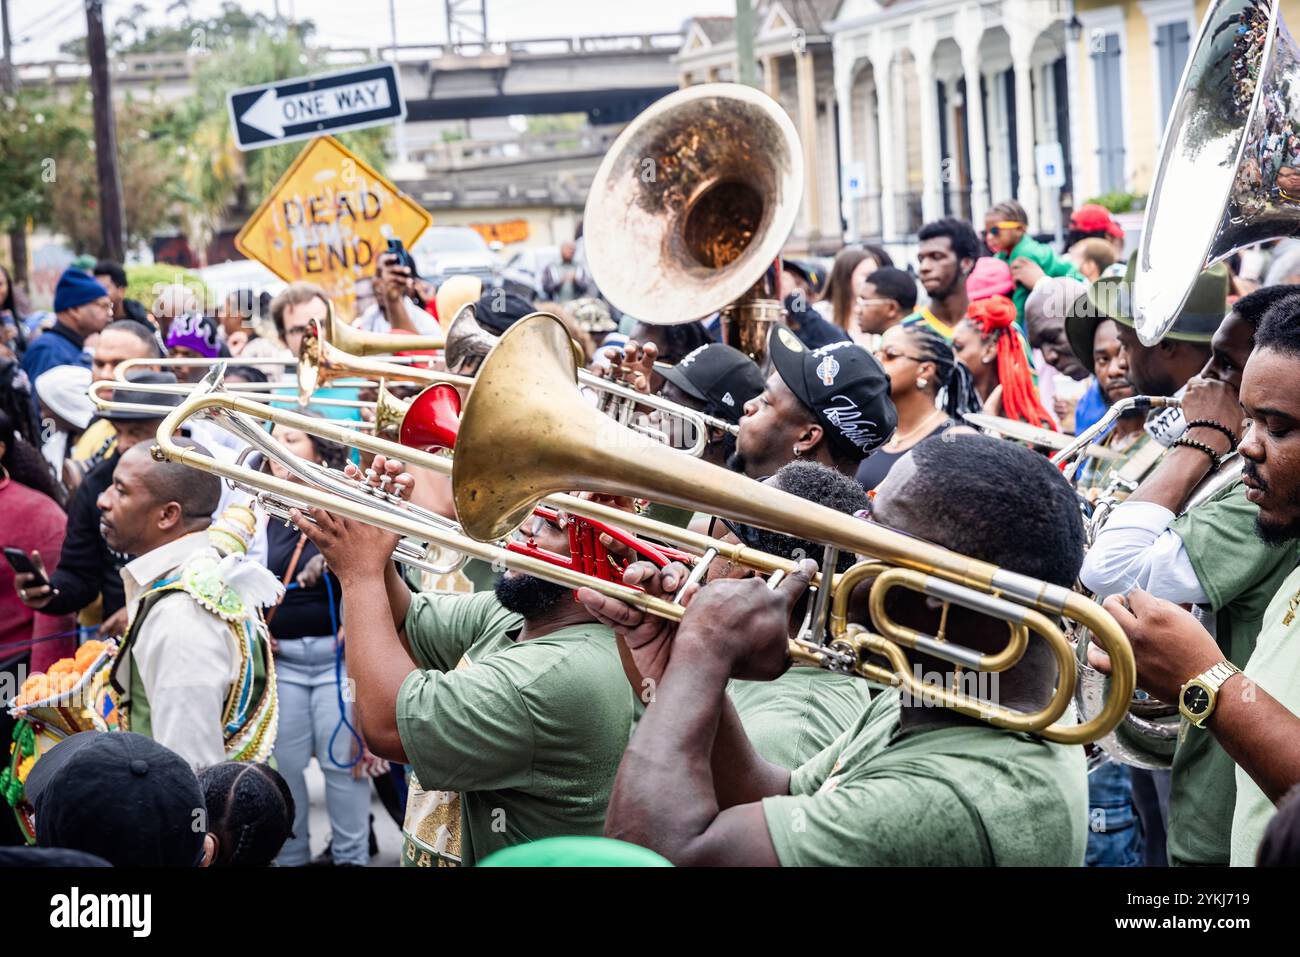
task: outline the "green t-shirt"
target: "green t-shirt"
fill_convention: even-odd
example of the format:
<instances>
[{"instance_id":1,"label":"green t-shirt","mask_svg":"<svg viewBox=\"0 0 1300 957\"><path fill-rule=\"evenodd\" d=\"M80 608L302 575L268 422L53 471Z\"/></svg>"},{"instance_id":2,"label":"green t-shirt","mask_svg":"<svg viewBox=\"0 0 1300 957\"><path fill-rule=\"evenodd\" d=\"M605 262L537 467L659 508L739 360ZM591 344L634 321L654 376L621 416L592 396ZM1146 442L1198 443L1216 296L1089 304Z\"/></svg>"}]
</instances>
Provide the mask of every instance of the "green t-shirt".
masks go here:
<instances>
[{"instance_id":1,"label":"green t-shirt","mask_svg":"<svg viewBox=\"0 0 1300 957\"><path fill-rule=\"evenodd\" d=\"M792 667L774 681L731 681L727 690L749 740L764 759L790 769L797 768L828 746L857 721L880 686L859 678L814 667Z\"/></svg>"},{"instance_id":2,"label":"green t-shirt","mask_svg":"<svg viewBox=\"0 0 1300 957\"><path fill-rule=\"evenodd\" d=\"M1300 715L1300 627L1292 610L1292 602L1300 600L1300 568L1294 568L1285 579L1266 611L1255 649L1243 670L1246 677L1295 715ZM1244 769L1236 767L1236 798L1232 821L1230 862L1232 866L1253 866L1260 842L1276 808Z\"/></svg>"},{"instance_id":3,"label":"green t-shirt","mask_svg":"<svg viewBox=\"0 0 1300 957\"><path fill-rule=\"evenodd\" d=\"M880 692L860 719L841 738L791 775L790 795L763 799L763 809L776 853L783 866L1082 866L1089 818L1084 751L986 725L953 722L900 731L898 691Z\"/></svg>"},{"instance_id":4,"label":"green t-shirt","mask_svg":"<svg viewBox=\"0 0 1300 957\"><path fill-rule=\"evenodd\" d=\"M1253 531L1258 508L1245 499L1243 484L1237 481L1178 518L1169 526L1181 539L1204 593L1210 598L1217 643L1227 658L1241 668L1250 660L1267 606L1300 558L1300 548L1294 543L1275 548L1265 545ZM1194 728L1184 719L1181 723L1171 779L1167 840L1169 860L1172 865L1225 865L1229 862L1231 823L1236 794L1235 764L1209 731Z\"/></svg>"},{"instance_id":5,"label":"green t-shirt","mask_svg":"<svg viewBox=\"0 0 1300 957\"><path fill-rule=\"evenodd\" d=\"M413 656L422 670L413 671L402 684L397 703L397 725L402 743L423 789L461 792L461 858L468 866L500 848L557 835L602 835L607 804L615 775L630 734L633 701L610 628L589 622L523 642L516 641L523 619L503 609L491 592L468 595L414 595L405 625Z\"/></svg>"}]
</instances>

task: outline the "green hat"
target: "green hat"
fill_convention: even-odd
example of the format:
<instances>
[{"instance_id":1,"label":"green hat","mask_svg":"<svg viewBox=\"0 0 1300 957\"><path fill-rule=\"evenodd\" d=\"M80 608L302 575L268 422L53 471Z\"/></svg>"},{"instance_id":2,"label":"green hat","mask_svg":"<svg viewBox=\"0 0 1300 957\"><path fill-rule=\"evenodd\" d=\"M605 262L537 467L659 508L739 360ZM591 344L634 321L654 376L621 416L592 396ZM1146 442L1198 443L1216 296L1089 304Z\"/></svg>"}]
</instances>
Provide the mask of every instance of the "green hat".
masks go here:
<instances>
[{"instance_id":1,"label":"green hat","mask_svg":"<svg viewBox=\"0 0 1300 957\"><path fill-rule=\"evenodd\" d=\"M671 863L653 851L636 845L603 837L571 836L544 839L503 849L492 854L480 863L479 867L672 867Z\"/></svg>"},{"instance_id":2,"label":"green hat","mask_svg":"<svg viewBox=\"0 0 1300 957\"><path fill-rule=\"evenodd\" d=\"M1097 328L1106 318L1133 329L1134 325L1130 294L1135 273L1137 253L1129 259L1125 277L1101 277L1070 305L1065 320L1067 338L1076 357L1090 373L1094 373L1093 342ZM1225 264L1218 263L1201 273L1166 338L1208 344L1228 311L1229 274Z\"/></svg>"}]
</instances>

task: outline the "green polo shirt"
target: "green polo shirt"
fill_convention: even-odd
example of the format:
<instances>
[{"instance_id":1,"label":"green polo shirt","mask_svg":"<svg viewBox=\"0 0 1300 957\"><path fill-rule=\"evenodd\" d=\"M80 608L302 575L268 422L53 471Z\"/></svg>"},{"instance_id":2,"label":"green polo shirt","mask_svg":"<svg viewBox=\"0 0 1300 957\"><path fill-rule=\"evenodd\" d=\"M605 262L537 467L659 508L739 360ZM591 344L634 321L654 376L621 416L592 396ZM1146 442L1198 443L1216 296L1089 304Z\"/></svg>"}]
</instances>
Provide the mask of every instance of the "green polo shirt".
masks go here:
<instances>
[{"instance_id":1,"label":"green polo shirt","mask_svg":"<svg viewBox=\"0 0 1300 957\"><path fill-rule=\"evenodd\" d=\"M792 773L790 795L763 799L763 811L781 865L904 866L1082 866L1089 818L1083 748L1055 744L981 723L950 722L900 731L898 691L881 692L856 724L827 749Z\"/></svg>"},{"instance_id":2,"label":"green polo shirt","mask_svg":"<svg viewBox=\"0 0 1300 957\"><path fill-rule=\"evenodd\" d=\"M792 667L774 681L731 681L727 690L749 740L764 759L790 769L797 768L827 747L857 721L881 686L859 678L814 667Z\"/></svg>"},{"instance_id":3,"label":"green polo shirt","mask_svg":"<svg viewBox=\"0 0 1300 957\"><path fill-rule=\"evenodd\" d=\"M1258 508L1246 500L1241 482L1236 482L1178 518L1169 526L1181 539L1204 593L1210 600L1217 641L1226 658L1243 668L1251 657L1268 605L1300 558L1300 542L1275 548L1265 545L1253 531ZM1172 768L1167 835L1169 862L1174 865L1227 865L1230 855L1230 832L1236 793L1236 765L1210 732L1196 728L1183 719Z\"/></svg>"},{"instance_id":4,"label":"green polo shirt","mask_svg":"<svg viewBox=\"0 0 1300 957\"><path fill-rule=\"evenodd\" d=\"M500 848L549 837L602 834L609 795L632 725L632 693L622 669L611 630L590 622L523 642L516 640L524 620L502 608L491 592L468 595L421 594L414 596L404 627L418 667L402 683L397 704L397 724L403 747L424 789L461 792L461 861L468 866Z\"/></svg>"},{"instance_id":5,"label":"green polo shirt","mask_svg":"<svg viewBox=\"0 0 1300 957\"><path fill-rule=\"evenodd\" d=\"M1246 677L1294 714L1300 715L1300 622L1291 611L1292 602L1300 599L1300 568L1294 568L1286 578L1267 609L1254 651L1243 670ZM1244 769L1236 767L1236 794L1231 833L1231 866L1253 866L1265 829L1277 809ZM1242 694L1249 692L1250 684L1240 685L1240 678L1234 681Z\"/></svg>"}]
</instances>

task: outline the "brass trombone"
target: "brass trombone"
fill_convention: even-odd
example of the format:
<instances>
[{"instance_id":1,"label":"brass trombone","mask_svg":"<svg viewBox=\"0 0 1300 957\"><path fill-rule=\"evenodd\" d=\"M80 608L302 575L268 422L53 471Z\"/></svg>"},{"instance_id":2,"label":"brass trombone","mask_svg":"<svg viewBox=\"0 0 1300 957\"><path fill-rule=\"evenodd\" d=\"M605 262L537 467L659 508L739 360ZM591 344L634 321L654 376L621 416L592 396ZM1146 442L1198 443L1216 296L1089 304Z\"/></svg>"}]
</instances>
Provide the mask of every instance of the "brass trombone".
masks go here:
<instances>
[{"instance_id":1,"label":"brass trombone","mask_svg":"<svg viewBox=\"0 0 1300 957\"><path fill-rule=\"evenodd\" d=\"M183 383L158 383L124 382L117 380L99 380L91 384L88 394L96 408L101 411L114 411L155 413L160 419L176 407L170 404L157 404L121 401L102 394L107 390L129 389L134 392L158 395L174 395L189 396L194 394L197 386ZM314 398L310 405L350 408L366 408L378 405L358 400ZM249 401L268 404L276 402L287 403L296 402L292 396L251 392L242 394ZM342 426L353 429L371 430L376 428L376 423L357 420L336 420ZM401 402L389 394L388 399L395 402ZM240 383L225 388L236 388Z\"/></svg>"},{"instance_id":2,"label":"brass trombone","mask_svg":"<svg viewBox=\"0 0 1300 957\"><path fill-rule=\"evenodd\" d=\"M901 684L915 695L938 697L947 706L1002 727L1033 732L1060 743L1084 743L1107 733L1123 718L1135 684L1135 666L1128 640L1114 619L1097 604L1070 589L1031 578L868 523L848 520L844 515L697 460L667 453L650 439L620 427L582 401L576 389L576 369L564 327L552 317L537 313L512 325L485 361L463 411L453 468L453 496L462 529L480 542L494 540L513 529L548 495L573 487L615 495L649 495L659 502L708 512L853 552L889 567L873 587L872 617L879 634L845 620L850 584L868 577L869 568L851 570L830 589L841 616L832 615L832 642L824 648L795 645L791 655L829 667ZM1051 704L1038 713L1024 714L956 692L925 687L907 671L903 648L918 650L961 666L1000 671L1019 659L1024 628L1048 640L1059 665L1058 686ZM885 588L906 587L1006 620L1016 647L996 656L982 656L943 637L921 635L890 620L874 593L883 583ZM1077 673L1068 641L1050 618L1061 615L1085 625L1112 660L1111 692L1101 713L1078 725L1054 724L1067 708ZM868 655L884 655L893 671L868 662ZM521 455L531 463L527 473L516 467ZM517 415L527 403L535 414Z\"/></svg>"}]
</instances>

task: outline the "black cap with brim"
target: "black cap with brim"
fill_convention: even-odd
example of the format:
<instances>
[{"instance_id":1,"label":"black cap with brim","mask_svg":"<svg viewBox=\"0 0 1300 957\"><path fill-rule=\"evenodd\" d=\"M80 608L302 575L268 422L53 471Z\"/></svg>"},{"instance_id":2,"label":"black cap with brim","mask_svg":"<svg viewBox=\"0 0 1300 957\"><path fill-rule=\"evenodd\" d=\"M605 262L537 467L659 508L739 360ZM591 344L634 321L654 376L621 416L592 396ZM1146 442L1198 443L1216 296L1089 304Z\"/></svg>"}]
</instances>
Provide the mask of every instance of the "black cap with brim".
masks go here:
<instances>
[{"instance_id":1,"label":"black cap with brim","mask_svg":"<svg viewBox=\"0 0 1300 957\"><path fill-rule=\"evenodd\" d=\"M202 859L206 829L193 827L205 808L202 791L190 765L177 754L149 738L136 733L86 731L68 737L38 758L25 783L24 794L34 807L38 842L41 846L70 848L96 855L116 866L197 866Z\"/></svg>"},{"instance_id":2,"label":"black cap with brim","mask_svg":"<svg viewBox=\"0 0 1300 957\"><path fill-rule=\"evenodd\" d=\"M888 440L897 426L897 413L889 394L890 382L880 363L863 348L849 341L833 342L810 352L788 328L777 326L769 336L769 355L783 382L814 415L834 448L843 456L860 460Z\"/></svg>"},{"instance_id":3,"label":"black cap with brim","mask_svg":"<svg viewBox=\"0 0 1300 957\"><path fill-rule=\"evenodd\" d=\"M112 391L111 400L115 402L159 406L179 406L185 397L177 394L163 394L129 388L129 384L177 384L176 375L168 372L134 371L128 375L128 384L114 387ZM100 413L100 417L111 422L140 421L160 419L166 416L165 412L155 413L125 410L108 410Z\"/></svg>"},{"instance_id":4,"label":"black cap with brim","mask_svg":"<svg viewBox=\"0 0 1300 957\"><path fill-rule=\"evenodd\" d=\"M709 343L695 349L673 366L656 366L656 370L668 381L688 395L706 404L707 413L737 424L743 416L745 404L763 392L764 386L763 375L756 363L739 350L721 343Z\"/></svg>"},{"instance_id":5,"label":"black cap with brim","mask_svg":"<svg viewBox=\"0 0 1300 957\"><path fill-rule=\"evenodd\" d=\"M1130 291L1135 272L1136 254L1130 259L1124 278L1108 277L1099 279L1070 305L1065 318L1066 335L1074 355L1090 373L1094 373L1093 344L1097 327L1107 318L1132 329L1135 324L1131 303ZM1200 343L1209 343L1228 311L1227 297L1229 284L1227 268L1222 264L1217 264L1201 273L1172 327L1165 337L1172 340Z\"/></svg>"}]
</instances>

